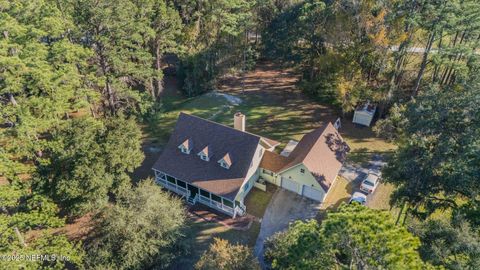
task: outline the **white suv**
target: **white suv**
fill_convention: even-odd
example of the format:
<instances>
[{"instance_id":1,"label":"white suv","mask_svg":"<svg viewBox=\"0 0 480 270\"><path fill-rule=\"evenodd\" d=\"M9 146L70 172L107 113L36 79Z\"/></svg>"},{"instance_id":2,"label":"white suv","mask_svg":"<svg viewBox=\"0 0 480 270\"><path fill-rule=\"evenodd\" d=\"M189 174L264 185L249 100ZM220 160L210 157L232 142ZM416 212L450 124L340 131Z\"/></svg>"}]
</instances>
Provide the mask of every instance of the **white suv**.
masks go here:
<instances>
[{"instance_id":1,"label":"white suv","mask_svg":"<svg viewBox=\"0 0 480 270\"><path fill-rule=\"evenodd\" d=\"M373 193L377 187L379 183L379 176L375 174L369 173L362 182L360 186L360 190L367 193L368 194Z\"/></svg>"}]
</instances>

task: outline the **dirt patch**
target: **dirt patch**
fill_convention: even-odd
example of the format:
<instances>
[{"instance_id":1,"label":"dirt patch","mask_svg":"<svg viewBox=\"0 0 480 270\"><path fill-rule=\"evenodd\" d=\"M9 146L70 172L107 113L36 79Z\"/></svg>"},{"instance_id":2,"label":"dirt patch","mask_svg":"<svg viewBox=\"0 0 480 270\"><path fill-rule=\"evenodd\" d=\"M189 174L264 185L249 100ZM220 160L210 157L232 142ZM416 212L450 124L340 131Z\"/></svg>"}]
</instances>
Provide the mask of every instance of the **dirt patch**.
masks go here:
<instances>
[{"instance_id":1,"label":"dirt patch","mask_svg":"<svg viewBox=\"0 0 480 270\"><path fill-rule=\"evenodd\" d=\"M60 228L55 228L44 230L32 230L26 233L25 238L27 243L32 241L44 233L58 234L62 234L66 235L69 240L77 241L81 240L85 240L92 230L93 229L92 214L87 214L83 216L76 219L72 222Z\"/></svg>"}]
</instances>

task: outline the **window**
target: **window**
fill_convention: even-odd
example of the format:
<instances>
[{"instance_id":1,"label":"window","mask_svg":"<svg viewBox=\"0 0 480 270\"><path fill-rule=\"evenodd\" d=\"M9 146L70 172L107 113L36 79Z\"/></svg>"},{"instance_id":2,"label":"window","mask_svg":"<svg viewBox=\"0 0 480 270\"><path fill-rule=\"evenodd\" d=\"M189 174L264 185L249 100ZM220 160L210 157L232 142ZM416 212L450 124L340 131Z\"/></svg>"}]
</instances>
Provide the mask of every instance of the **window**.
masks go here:
<instances>
[{"instance_id":1,"label":"window","mask_svg":"<svg viewBox=\"0 0 480 270\"><path fill-rule=\"evenodd\" d=\"M182 147L180 148L182 153L189 154L188 148L187 150L185 147Z\"/></svg>"},{"instance_id":2,"label":"window","mask_svg":"<svg viewBox=\"0 0 480 270\"><path fill-rule=\"evenodd\" d=\"M214 194L211 194L211 196L212 200L220 203L222 202L221 199L222 198Z\"/></svg>"},{"instance_id":3,"label":"window","mask_svg":"<svg viewBox=\"0 0 480 270\"><path fill-rule=\"evenodd\" d=\"M229 167L224 161L220 161L221 168L222 167L228 169L229 169Z\"/></svg>"},{"instance_id":4,"label":"window","mask_svg":"<svg viewBox=\"0 0 480 270\"><path fill-rule=\"evenodd\" d=\"M208 198L210 197L210 193L204 190L200 190L200 195L201 195Z\"/></svg>"},{"instance_id":5,"label":"window","mask_svg":"<svg viewBox=\"0 0 480 270\"><path fill-rule=\"evenodd\" d=\"M175 184L175 178L170 176L167 176L167 181Z\"/></svg>"},{"instance_id":6,"label":"window","mask_svg":"<svg viewBox=\"0 0 480 270\"><path fill-rule=\"evenodd\" d=\"M273 176L274 175L273 172L270 171L265 169L262 169L263 173L268 175Z\"/></svg>"},{"instance_id":7,"label":"window","mask_svg":"<svg viewBox=\"0 0 480 270\"><path fill-rule=\"evenodd\" d=\"M230 201L226 199L223 199L223 204L229 207L233 208L233 203Z\"/></svg>"},{"instance_id":8,"label":"window","mask_svg":"<svg viewBox=\"0 0 480 270\"><path fill-rule=\"evenodd\" d=\"M202 154L200 154L200 158L205 161L209 161L209 159L206 155Z\"/></svg>"},{"instance_id":9,"label":"window","mask_svg":"<svg viewBox=\"0 0 480 270\"><path fill-rule=\"evenodd\" d=\"M177 179L177 185L183 188L186 188L186 183L182 181Z\"/></svg>"},{"instance_id":10,"label":"window","mask_svg":"<svg viewBox=\"0 0 480 270\"><path fill-rule=\"evenodd\" d=\"M244 187L244 191L247 191L249 189L250 183L251 182L247 182Z\"/></svg>"},{"instance_id":11,"label":"window","mask_svg":"<svg viewBox=\"0 0 480 270\"><path fill-rule=\"evenodd\" d=\"M300 169L301 174L302 173L305 173L305 170L304 169Z\"/></svg>"}]
</instances>

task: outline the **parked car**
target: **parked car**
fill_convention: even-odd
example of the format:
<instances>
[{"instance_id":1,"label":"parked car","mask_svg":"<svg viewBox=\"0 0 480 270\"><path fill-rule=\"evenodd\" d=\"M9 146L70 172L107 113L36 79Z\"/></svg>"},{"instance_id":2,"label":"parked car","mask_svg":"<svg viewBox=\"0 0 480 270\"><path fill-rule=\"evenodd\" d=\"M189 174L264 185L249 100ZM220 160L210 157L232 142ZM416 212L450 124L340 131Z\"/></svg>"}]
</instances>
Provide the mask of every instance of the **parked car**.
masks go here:
<instances>
[{"instance_id":1,"label":"parked car","mask_svg":"<svg viewBox=\"0 0 480 270\"><path fill-rule=\"evenodd\" d=\"M362 182L360 186L360 190L365 192L369 194L374 192L377 187L379 183L379 176L375 174L371 173L369 173Z\"/></svg>"},{"instance_id":2,"label":"parked car","mask_svg":"<svg viewBox=\"0 0 480 270\"><path fill-rule=\"evenodd\" d=\"M362 205L365 205L367 201L367 197L364 193L360 192L354 192L349 201L349 204L354 203L358 203Z\"/></svg>"}]
</instances>

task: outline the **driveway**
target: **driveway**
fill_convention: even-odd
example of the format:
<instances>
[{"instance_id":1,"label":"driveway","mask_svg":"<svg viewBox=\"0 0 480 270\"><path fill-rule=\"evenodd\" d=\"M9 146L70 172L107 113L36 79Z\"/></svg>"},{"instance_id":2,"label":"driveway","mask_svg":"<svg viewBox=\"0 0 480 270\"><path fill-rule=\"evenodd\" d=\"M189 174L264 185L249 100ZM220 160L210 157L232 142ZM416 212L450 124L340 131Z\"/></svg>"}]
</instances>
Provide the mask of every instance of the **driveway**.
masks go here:
<instances>
[{"instance_id":1,"label":"driveway","mask_svg":"<svg viewBox=\"0 0 480 270\"><path fill-rule=\"evenodd\" d=\"M306 198L294 193L281 188L279 188L273 196L266 210L261 223L261 228L255 245L254 252L255 256L257 256L263 268L265 268L265 263L263 259L264 247L264 243L266 239L276 233L284 230L288 227L289 223L298 220L306 220L315 218L320 208L320 203Z\"/></svg>"},{"instance_id":2,"label":"driveway","mask_svg":"<svg viewBox=\"0 0 480 270\"><path fill-rule=\"evenodd\" d=\"M352 182L355 188L352 192L359 191L359 187L361 182L364 178L369 172L375 173L381 176L381 171L382 167L386 164L383 159L381 155L374 155L366 167L359 167L346 163L341 169L339 174L350 182ZM367 201L366 206L373 208L380 208L376 205L381 201L387 200L388 201L392 188L391 186L387 186L383 183L380 183L380 185L374 193L367 196ZM387 196L387 198L383 197Z\"/></svg>"}]
</instances>

